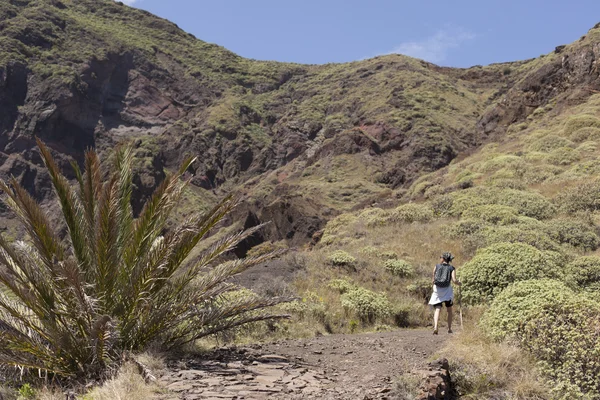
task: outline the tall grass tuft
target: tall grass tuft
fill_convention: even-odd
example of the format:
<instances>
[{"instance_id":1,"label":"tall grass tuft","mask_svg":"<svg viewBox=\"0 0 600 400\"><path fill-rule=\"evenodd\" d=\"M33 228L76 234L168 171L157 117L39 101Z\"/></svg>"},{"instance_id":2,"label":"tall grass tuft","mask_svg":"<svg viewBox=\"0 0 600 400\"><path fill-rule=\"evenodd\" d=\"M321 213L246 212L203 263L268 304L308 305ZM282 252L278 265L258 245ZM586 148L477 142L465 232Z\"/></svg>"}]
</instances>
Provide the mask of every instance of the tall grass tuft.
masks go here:
<instances>
[{"instance_id":1,"label":"tall grass tuft","mask_svg":"<svg viewBox=\"0 0 600 400\"><path fill-rule=\"evenodd\" d=\"M237 204L230 196L205 213L191 216L180 226L167 230L166 223L177 204L187 183L181 178L194 160L188 159L175 174L166 177L146 204L138 218L134 218L131 206L132 182L132 149L124 146L116 150L110 168L103 170L96 152L88 151L85 156L85 171L73 164L78 183L74 189L60 172L48 148L38 139L38 146L59 200L67 231L66 239L62 240L42 208L14 178L0 184L5 203L17 215L29 235L27 241L10 243L0 236L0 375L17 370L34 372L61 379L94 379L106 377L117 368L126 353L140 351L152 344L173 348L217 332L251 322L285 316L268 314L264 309L287 299L243 296L230 301L221 301L237 287L227 282L228 278L280 254L273 252L244 259L220 262L241 241L257 231L258 227L225 237L191 260L190 253Z\"/></svg>"}]
</instances>

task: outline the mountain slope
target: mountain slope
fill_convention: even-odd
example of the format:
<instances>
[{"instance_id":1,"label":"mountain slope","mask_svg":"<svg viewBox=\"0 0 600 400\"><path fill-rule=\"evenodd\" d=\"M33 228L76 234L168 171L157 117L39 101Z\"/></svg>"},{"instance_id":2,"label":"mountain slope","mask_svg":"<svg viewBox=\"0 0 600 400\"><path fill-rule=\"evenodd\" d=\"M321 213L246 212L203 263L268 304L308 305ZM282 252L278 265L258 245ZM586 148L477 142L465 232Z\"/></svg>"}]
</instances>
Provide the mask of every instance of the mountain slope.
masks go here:
<instances>
[{"instance_id":1,"label":"mountain slope","mask_svg":"<svg viewBox=\"0 0 600 400\"><path fill-rule=\"evenodd\" d=\"M0 175L16 174L41 201L48 197L48 183L33 147L33 136L38 136L50 144L68 170L68 156L80 161L84 150L92 145L104 152L122 141L135 140L139 150L134 208L139 208L143 200L164 176L163 170L174 167L187 154L199 155L186 207L208 206L216 195L237 190L249 199L238 212L249 224L275 219L268 237L303 243L330 218L339 212L396 197L423 173L444 167L459 154L477 147L492 136L501 134L506 124L526 117L526 110L499 115L498 102L507 91L510 99L514 88L530 70L543 70L547 59L462 69L443 68L404 56L390 55L353 63L316 66L246 60L216 45L205 43L184 32L172 23L112 1L13 0L0 4L0 103L6 111L0 119ZM509 103L508 110L520 110L521 105Z\"/></svg>"}]
</instances>

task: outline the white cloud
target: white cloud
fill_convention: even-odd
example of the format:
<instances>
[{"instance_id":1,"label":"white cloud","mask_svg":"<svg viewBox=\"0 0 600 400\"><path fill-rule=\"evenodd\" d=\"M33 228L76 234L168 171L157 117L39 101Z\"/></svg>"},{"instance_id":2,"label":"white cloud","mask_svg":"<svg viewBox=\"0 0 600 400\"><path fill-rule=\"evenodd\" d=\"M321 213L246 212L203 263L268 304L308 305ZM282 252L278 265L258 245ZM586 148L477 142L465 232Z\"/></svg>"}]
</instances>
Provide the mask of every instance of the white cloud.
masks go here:
<instances>
[{"instance_id":1,"label":"white cloud","mask_svg":"<svg viewBox=\"0 0 600 400\"><path fill-rule=\"evenodd\" d=\"M465 42L474 39L476 35L461 28L445 28L437 31L434 35L419 41L411 41L403 42L387 54L398 53L428 61L434 63L439 63L445 60L450 50L458 47Z\"/></svg>"}]
</instances>

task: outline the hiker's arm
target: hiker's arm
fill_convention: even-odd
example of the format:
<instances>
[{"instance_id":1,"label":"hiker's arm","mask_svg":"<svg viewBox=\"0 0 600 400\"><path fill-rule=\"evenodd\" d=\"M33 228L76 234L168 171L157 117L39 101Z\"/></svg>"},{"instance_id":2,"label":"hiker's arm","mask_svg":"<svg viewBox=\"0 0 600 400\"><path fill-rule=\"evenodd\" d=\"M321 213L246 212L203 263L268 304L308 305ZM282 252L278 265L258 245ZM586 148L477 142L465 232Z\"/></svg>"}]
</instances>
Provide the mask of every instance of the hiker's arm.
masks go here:
<instances>
[{"instance_id":1,"label":"hiker's arm","mask_svg":"<svg viewBox=\"0 0 600 400\"><path fill-rule=\"evenodd\" d=\"M456 275L456 270L453 270L451 275L453 283L454 283L459 286L461 286L461 282L457 280Z\"/></svg>"},{"instance_id":2,"label":"hiker's arm","mask_svg":"<svg viewBox=\"0 0 600 400\"><path fill-rule=\"evenodd\" d=\"M435 278L436 266L434 266L432 274L432 284L435 284Z\"/></svg>"}]
</instances>

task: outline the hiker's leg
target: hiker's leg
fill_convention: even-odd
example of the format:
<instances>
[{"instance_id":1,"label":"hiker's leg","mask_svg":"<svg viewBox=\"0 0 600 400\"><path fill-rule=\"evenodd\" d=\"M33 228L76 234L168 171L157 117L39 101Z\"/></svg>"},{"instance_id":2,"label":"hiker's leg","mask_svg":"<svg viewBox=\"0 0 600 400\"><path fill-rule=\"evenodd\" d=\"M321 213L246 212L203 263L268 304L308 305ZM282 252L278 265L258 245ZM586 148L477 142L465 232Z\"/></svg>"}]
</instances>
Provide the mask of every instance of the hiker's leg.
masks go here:
<instances>
[{"instance_id":1,"label":"hiker's leg","mask_svg":"<svg viewBox=\"0 0 600 400\"><path fill-rule=\"evenodd\" d=\"M434 331L437 331L438 329L438 324L441 307L435 307L434 316Z\"/></svg>"},{"instance_id":2,"label":"hiker's leg","mask_svg":"<svg viewBox=\"0 0 600 400\"><path fill-rule=\"evenodd\" d=\"M452 325L453 311L453 307L451 306L449 307L445 307L447 308L448 318L448 330L451 331Z\"/></svg>"}]
</instances>

